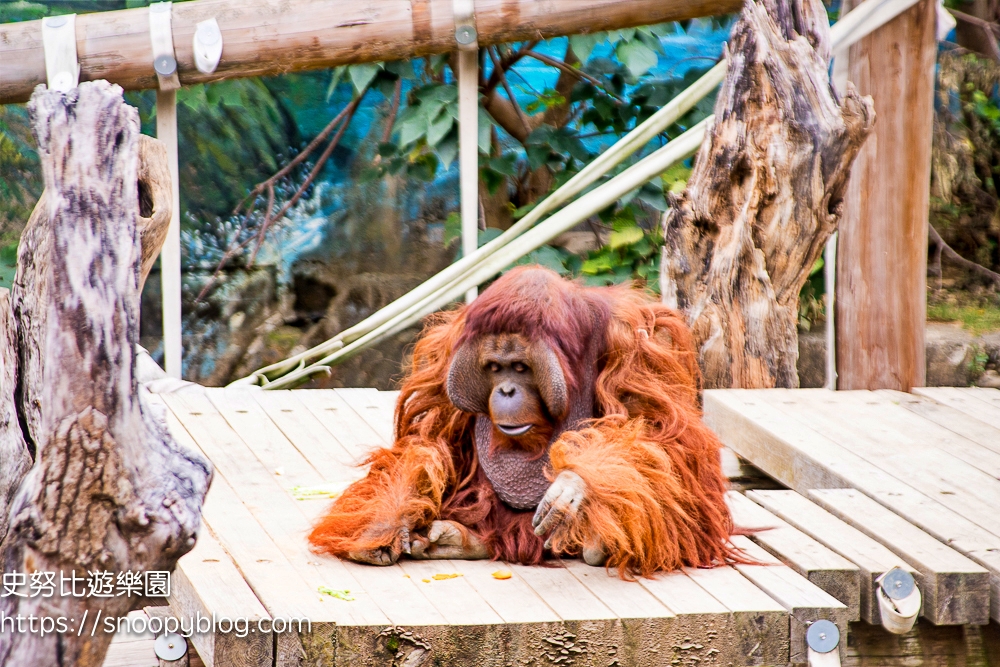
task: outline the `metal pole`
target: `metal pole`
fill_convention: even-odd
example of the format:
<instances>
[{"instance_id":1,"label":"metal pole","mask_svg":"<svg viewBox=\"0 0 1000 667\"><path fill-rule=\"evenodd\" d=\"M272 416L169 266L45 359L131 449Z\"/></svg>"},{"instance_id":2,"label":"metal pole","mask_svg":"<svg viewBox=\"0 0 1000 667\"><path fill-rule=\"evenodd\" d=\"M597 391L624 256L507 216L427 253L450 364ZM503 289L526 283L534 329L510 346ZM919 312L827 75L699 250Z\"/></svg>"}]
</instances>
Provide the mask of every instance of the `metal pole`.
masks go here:
<instances>
[{"instance_id":1,"label":"metal pole","mask_svg":"<svg viewBox=\"0 0 1000 667\"><path fill-rule=\"evenodd\" d=\"M168 376L181 378L182 370L181 310L181 266L179 229L180 219L179 184L176 106L176 90L157 90L157 137L166 145L172 185L172 214L166 238L160 255L164 357L164 368Z\"/></svg>"},{"instance_id":2,"label":"metal pole","mask_svg":"<svg viewBox=\"0 0 1000 667\"><path fill-rule=\"evenodd\" d=\"M458 66L460 201L460 208L463 256L470 256L478 247L478 108L478 50L458 50L457 54ZM472 287L466 293L466 300L469 304L477 297L478 287Z\"/></svg>"}]
</instances>

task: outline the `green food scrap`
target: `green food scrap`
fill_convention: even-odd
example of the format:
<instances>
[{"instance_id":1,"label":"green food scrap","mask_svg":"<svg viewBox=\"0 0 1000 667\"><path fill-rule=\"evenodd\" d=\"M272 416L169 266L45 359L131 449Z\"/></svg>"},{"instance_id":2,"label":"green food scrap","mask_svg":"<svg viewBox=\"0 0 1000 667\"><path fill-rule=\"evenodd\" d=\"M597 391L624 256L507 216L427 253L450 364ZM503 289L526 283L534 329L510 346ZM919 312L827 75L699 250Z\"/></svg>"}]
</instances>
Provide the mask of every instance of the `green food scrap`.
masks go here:
<instances>
[{"instance_id":1,"label":"green food scrap","mask_svg":"<svg viewBox=\"0 0 1000 667\"><path fill-rule=\"evenodd\" d=\"M318 591L323 594L345 601L353 601L356 599L350 595L350 591L345 589L342 590L334 589L324 586L319 586Z\"/></svg>"}]
</instances>

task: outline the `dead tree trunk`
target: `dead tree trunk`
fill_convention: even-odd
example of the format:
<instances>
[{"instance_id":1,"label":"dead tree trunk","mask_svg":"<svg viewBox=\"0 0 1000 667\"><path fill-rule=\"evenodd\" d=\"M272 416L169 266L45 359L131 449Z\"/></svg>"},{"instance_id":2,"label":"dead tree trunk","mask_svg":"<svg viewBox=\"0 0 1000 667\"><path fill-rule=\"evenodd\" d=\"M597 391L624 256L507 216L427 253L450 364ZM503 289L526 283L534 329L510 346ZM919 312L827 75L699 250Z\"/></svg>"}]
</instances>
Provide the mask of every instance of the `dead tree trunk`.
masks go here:
<instances>
[{"instance_id":1,"label":"dead tree trunk","mask_svg":"<svg viewBox=\"0 0 1000 667\"><path fill-rule=\"evenodd\" d=\"M180 448L139 393L134 373L140 278L138 157L139 127L137 112L123 102L121 88L96 80L64 94L39 87L28 104L46 183L45 201L25 233L14 290L15 318L2 314L17 325L16 348L22 362L15 389L6 380L14 365L13 346L0 346L4 357L0 388L0 447L9 447L4 419L16 408L18 435L28 435L25 449L35 459L7 512L9 527L0 545L3 572L54 574L54 593L0 596L0 614L25 619L23 629L0 631L0 666L55 665L99 666L111 639L103 620L127 614L137 599L128 595L86 596L84 584L93 572L112 573L116 593L122 590L118 574L172 570L176 560L194 545L202 503L211 478L211 466L197 454ZM41 619L28 626L30 617L58 622L43 635Z\"/></svg>"},{"instance_id":2,"label":"dead tree trunk","mask_svg":"<svg viewBox=\"0 0 1000 667\"><path fill-rule=\"evenodd\" d=\"M684 312L699 347L705 387L797 387L797 299L802 287L841 214L849 170L874 121L871 101L850 90L839 104L829 80L828 18L820 0L748 0L728 46L729 70L716 102L714 125L702 145L686 189L665 215L661 285L665 302Z\"/></svg>"}]
</instances>

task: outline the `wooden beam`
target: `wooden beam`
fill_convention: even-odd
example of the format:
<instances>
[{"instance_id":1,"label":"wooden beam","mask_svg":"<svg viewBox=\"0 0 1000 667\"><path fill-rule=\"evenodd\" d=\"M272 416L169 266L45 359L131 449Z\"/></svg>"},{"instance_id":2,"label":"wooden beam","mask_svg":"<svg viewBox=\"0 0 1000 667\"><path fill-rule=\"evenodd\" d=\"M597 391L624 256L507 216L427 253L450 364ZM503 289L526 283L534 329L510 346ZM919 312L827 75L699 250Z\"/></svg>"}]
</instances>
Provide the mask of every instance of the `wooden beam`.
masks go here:
<instances>
[{"instance_id":1,"label":"wooden beam","mask_svg":"<svg viewBox=\"0 0 1000 667\"><path fill-rule=\"evenodd\" d=\"M362 0L332 3L328 0L203 0L193 3L177 3L173 5L172 28L180 80L185 85L228 78L268 75L370 61L394 60L452 51L455 47L452 0ZM476 0L475 9L479 44L484 45L630 27L739 11L742 3L736 0L586 0ZM78 15L76 29L81 80L106 79L129 90L156 87L147 8ZM35 86L46 80L41 31L41 20L0 25L0 103L25 102ZM193 38L197 22L216 17L223 35L223 55L218 67L212 74L201 74L194 65Z\"/></svg>"},{"instance_id":2,"label":"wooden beam","mask_svg":"<svg viewBox=\"0 0 1000 667\"><path fill-rule=\"evenodd\" d=\"M836 289L837 368L839 389L896 389L906 391L925 383L924 328L926 313L925 282L934 80L936 3L932 0L922 1L850 48L848 78L862 95L873 96L876 116L874 131L857 156L845 197L839 235Z\"/></svg>"}]
</instances>

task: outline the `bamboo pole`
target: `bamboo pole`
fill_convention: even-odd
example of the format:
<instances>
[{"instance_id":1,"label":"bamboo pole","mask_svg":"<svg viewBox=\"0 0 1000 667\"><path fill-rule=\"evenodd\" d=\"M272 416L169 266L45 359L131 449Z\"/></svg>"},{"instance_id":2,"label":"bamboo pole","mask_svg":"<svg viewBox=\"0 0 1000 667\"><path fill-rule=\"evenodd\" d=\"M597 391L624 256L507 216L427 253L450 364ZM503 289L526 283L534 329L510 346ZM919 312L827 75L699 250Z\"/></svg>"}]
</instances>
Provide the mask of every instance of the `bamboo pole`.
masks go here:
<instances>
[{"instance_id":1,"label":"bamboo pole","mask_svg":"<svg viewBox=\"0 0 1000 667\"><path fill-rule=\"evenodd\" d=\"M325 0L201 0L172 5L172 28L180 81L185 85L229 78L268 75L361 62L402 59L455 50L453 0L356 0L348 3ZM624 28L739 11L741 0L513 0L476 0L475 13L480 45ZM129 89L156 88L147 9L143 8L78 15L76 28L81 80L105 79ZM40 20L0 25L0 103L25 102L36 85L46 80ZM212 74L199 73L194 64L193 37L198 21L216 18L223 36L223 54L218 67Z\"/></svg>"}]
</instances>

